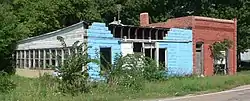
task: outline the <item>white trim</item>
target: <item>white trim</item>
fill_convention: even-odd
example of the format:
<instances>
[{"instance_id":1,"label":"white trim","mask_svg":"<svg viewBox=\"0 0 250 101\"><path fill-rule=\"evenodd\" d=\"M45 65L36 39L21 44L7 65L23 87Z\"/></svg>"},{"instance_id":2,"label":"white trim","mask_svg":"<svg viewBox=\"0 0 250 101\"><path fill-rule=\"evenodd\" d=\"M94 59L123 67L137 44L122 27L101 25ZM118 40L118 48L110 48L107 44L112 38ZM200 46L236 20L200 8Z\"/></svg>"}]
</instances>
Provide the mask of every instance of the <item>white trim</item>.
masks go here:
<instances>
[{"instance_id":1,"label":"white trim","mask_svg":"<svg viewBox=\"0 0 250 101\"><path fill-rule=\"evenodd\" d=\"M40 35L32 37L22 40L18 41L18 44L28 42L31 40L46 36L47 36L59 33L59 32L64 31L71 28L75 27L81 24L83 24L87 25L87 23L83 21L80 22L67 27L54 31Z\"/></svg>"}]
</instances>

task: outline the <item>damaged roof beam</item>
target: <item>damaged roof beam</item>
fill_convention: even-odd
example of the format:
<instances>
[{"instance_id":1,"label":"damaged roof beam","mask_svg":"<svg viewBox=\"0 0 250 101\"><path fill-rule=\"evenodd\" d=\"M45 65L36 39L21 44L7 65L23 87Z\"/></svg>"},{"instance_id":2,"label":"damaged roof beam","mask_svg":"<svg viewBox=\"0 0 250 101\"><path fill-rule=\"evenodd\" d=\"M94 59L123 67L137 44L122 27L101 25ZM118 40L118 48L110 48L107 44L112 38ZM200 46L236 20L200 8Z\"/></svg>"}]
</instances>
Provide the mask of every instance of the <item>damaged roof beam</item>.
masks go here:
<instances>
[{"instance_id":1,"label":"damaged roof beam","mask_svg":"<svg viewBox=\"0 0 250 101\"><path fill-rule=\"evenodd\" d=\"M130 32L131 34L131 28L129 26L128 33L128 39L132 38L131 37Z\"/></svg>"}]
</instances>

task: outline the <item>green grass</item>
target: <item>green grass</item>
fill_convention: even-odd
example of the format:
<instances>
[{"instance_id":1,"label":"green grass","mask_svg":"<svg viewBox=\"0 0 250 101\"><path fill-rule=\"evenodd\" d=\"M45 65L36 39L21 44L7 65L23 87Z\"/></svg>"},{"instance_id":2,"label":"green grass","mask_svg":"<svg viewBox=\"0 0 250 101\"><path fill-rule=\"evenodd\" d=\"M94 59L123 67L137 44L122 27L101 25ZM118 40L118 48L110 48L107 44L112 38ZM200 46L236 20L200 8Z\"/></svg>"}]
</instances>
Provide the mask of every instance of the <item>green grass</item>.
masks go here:
<instances>
[{"instance_id":1,"label":"green grass","mask_svg":"<svg viewBox=\"0 0 250 101\"><path fill-rule=\"evenodd\" d=\"M59 93L56 93L55 88L54 84L53 86L53 81L45 80L45 82L41 82L41 79L27 78L16 76L11 77L17 84L17 88L13 92L5 94L0 94L0 101L111 101L130 100L134 100L149 99L169 97L176 96L181 96L189 94L196 94L201 92L205 93L211 92L220 91L233 88L241 85L250 84L250 71L246 72L241 72L234 76L217 76L201 78L194 77L184 78L172 78L168 80L164 81L150 82L145 83L145 88L141 91L137 92L133 92L130 90L125 89L117 90L116 87L110 87L110 88L102 86L98 86L97 88L93 88L93 92L86 94L82 94L77 96L63 95Z\"/></svg>"}]
</instances>

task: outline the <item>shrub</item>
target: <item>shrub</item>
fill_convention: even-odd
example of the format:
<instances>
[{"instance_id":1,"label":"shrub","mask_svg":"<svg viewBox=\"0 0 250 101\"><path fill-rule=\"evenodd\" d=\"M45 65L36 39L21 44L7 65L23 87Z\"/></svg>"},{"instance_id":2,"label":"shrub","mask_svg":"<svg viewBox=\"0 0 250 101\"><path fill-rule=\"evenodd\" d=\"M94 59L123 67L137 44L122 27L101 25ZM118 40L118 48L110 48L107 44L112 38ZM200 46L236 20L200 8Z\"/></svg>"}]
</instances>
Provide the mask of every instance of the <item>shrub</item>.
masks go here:
<instances>
[{"instance_id":1,"label":"shrub","mask_svg":"<svg viewBox=\"0 0 250 101\"><path fill-rule=\"evenodd\" d=\"M159 80L164 78L163 74L166 73L161 71L164 69L159 67L161 66L157 66L155 61L149 58L145 57L141 54L135 53L137 54L130 54L126 56L122 57L121 55L117 55L115 59L115 63L112 66L111 70L104 69L100 69L103 70L105 70L100 72L107 78L107 81L110 86L115 85L117 85L121 87L125 87L127 89L129 88L137 91L143 89L145 81L147 80L151 81L152 80Z\"/></svg>"},{"instance_id":2,"label":"shrub","mask_svg":"<svg viewBox=\"0 0 250 101\"><path fill-rule=\"evenodd\" d=\"M145 79L150 81L159 80L163 80L167 77L165 77L166 72L163 65L161 63L158 67L156 61L148 57L145 57L144 62L145 62L144 67L143 75Z\"/></svg>"},{"instance_id":3,"label":"shrub","mask_svg":"<svg viewBox=\"0 0 250 101\"><path fill-rule=\"evenodd\" d=\"M12 91L16 88L16 84L13 82L8 74L4 72L0 72L0 93L8 93Z\"/></svg>"},{"instance_id":4,"label":"shrub","mask_svg":"<svg viewBox=\"0 0 250 101\"><path fill-rule=\"evenodd\" d=\"M53 67L56 68L59 70L59 78L61 78L61 80L58 80L59 84L59 90L64 93L70 93L73 95L80 93L85 93L90 91L90 86L88 80L89 78L87 70L89 69L85 68L83 69L87 64L91 62L96 62L93 60L89 59L86 50L82 50L83 45L84 45L83 43L79 44L79 40L72 45L73 49L70 55L66 53L65 60L63 64L60 61L59 64L61 64L57 67ZM62 44L65 48L65 51L67 46L65 43L63 38L62 37L58 37L58 39ZM61 57L59 55L59 61ZM76 49L77 51L74 50Z\"/></svg>"},{"instance_id":5,"label":"shrub","mask_svg":"<svg viewBox=\"0 0 250 101\"><path fill-rule=\"evenodd\" d=\"M101 75L102 75L106 78L109 85L110 86L117 86L127 89L139 90L142 89L143 85L142 67L140 61L139 62L140 58L138 57L134 57L135 55L130 55L124 57L123 58L121 54L117 54L115 58L115 61L113 65L112 64L110 69L109 69L106 67L101 66ZM140 55L136 55L137 56L139 56Z\"/></svg>"}]
</instances>

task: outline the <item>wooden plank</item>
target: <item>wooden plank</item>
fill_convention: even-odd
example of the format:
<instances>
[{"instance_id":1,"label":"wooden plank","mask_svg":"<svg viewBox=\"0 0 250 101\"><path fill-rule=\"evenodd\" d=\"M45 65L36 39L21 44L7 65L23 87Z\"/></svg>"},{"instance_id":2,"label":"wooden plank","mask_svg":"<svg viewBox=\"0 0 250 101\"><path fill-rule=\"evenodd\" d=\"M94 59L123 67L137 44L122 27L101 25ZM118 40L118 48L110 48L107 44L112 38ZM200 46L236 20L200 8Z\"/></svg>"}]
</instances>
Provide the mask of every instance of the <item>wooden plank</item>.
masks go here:
<instances>
[{"instance_id":1,"label":"wooden plank","mask_svg":"<svg viewBox=\"0 0 250 101\"><path fill-rule=\"evenodd\" d=\"M123 26L120 31L120 38L123 38Z\"/></svg>"},{"instance_id":2,"label":"wooden plank","mask_svg":"<svg viewBox=\"0 0 250 101\"><path fill-rule=\"evenodd\" d=\"M128 39L130 39L131 35L130 36L131 32L131 28L129 26L128 33Z\"/></svg>"},{"instance_id":3,"label":"wooden plank","mask_svg":"<svg viewBox=\"0 0 250 101\"><path fill-rule=\"evenodd\" d=\"M138 39L138 28L136 28L135 33L135 39Z\"/></svg>"},{"instance_id":4,"label":"wooden plank","mask_svg":"<svg viewBox=\"0 0 250 101\"><path fill-rule=\"evenodd\" d=\"M159 39L158 36L159 33L157 32L159 31L158 29L155 33L155 39L158 40Z\"/></svg>"}]
</instances>

